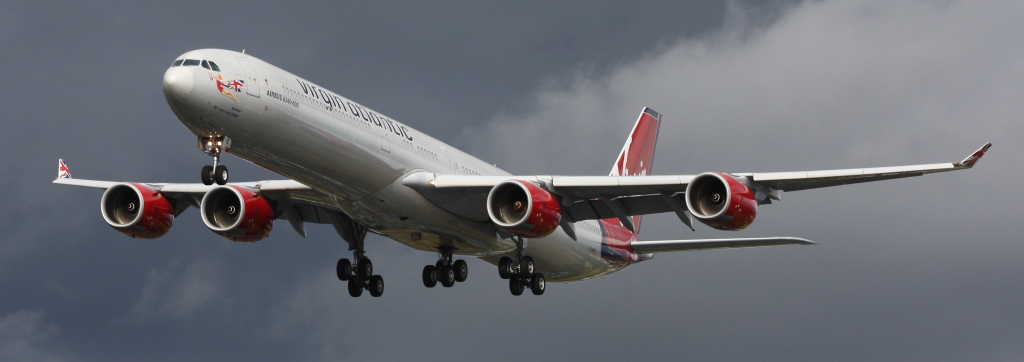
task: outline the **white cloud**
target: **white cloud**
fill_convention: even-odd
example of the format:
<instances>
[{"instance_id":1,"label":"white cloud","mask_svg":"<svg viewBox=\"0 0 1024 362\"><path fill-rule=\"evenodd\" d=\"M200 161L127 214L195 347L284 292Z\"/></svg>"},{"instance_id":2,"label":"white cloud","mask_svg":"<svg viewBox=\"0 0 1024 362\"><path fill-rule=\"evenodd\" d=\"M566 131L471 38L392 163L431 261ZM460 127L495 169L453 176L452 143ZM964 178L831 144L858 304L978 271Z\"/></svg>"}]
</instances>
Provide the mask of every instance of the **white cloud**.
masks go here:
<instances>
[{"instance_id":1,"label":"white cloud","mask_svg":"<svg viewBox=\"0 0 1024 362\"><path fill-rule=\"evenodd\" d=\"M702 172L712 169L735 172L785 168L858 167L897 162L936 162L936 157L948 158L951 153L937 151L953 147L958 158L986 141L997 141L997 152L1019 152L1019 142L1007 134L1019 134L1023 128L1016 118L1024 109L1018 99L1023 92L1024 49L1015 45L1024 37L1024 4L1016 2L825 1L804 3L790 9L768 27L750 26L752 16L739 6L731 6L729 27L701 39L687 39L652 53L601 77L582 73L570 81L537 91L528 112L500 115L486 125L467 131L462 139L477 153L515 173L606 173L639 110L646 105L664 114L654 173ZM894 151L914 156L892 161Z\"/></svg>"}]
</instances>

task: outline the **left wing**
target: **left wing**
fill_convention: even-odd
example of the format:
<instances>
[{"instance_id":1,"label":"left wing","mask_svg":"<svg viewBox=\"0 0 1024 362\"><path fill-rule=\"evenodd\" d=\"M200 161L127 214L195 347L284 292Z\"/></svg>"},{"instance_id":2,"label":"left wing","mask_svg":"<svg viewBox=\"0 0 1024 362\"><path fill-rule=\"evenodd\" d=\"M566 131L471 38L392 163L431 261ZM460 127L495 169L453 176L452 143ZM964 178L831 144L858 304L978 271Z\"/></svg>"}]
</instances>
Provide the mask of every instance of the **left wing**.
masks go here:
<instances>
[{"instance_id":1,"label":"left wing","mask_svg":"<svg viewBox=\"0 0 1024 362\"><path fill-rule=\"evenodd\" d=\"M465 218L480 221L487 221L486 200L489 190L500 182L512 179L532 182L561 197L563 206L568 207L568 216L575 221L610 218L668 212L674 212L689 225L689 218L682 213L686 208L683 194L691 181L699 175L633 176L484 176L441 174L425 172L416 172L406 177L403 182L443 209ZM779 199L780 191L793 191L917 176L972 168L991 146L989 142L960 162L872 168L791 172L751 173L733 173L729 175L757 192L756 196L758 204L766 204Z\"/></svg>"},{"instance_id":2,"label":"left wing","mask_svg":"<svg viewBox=\"0 0 1024 362\"><path fill-rule=\"evenodd\" d=\"M291 180L272 180L266 181L231 183L227 184L249 189L259 193L272 202L275 218L288 220L293 227L300 235L305 236L304 222L323 224L334 224L336 228L340 227L339 222L346 222L348 218L328 197L301 183ZM174 216L178 216L190 207L199 208L205 194L219 186L196 183L137 183L161 194L171 202ZM79 179L71 178L70 172L63 160L59 160L59 177L52 182L56 184L105 189L105 190L124 183L120 182Z\"/></svg>"}]
</instances>

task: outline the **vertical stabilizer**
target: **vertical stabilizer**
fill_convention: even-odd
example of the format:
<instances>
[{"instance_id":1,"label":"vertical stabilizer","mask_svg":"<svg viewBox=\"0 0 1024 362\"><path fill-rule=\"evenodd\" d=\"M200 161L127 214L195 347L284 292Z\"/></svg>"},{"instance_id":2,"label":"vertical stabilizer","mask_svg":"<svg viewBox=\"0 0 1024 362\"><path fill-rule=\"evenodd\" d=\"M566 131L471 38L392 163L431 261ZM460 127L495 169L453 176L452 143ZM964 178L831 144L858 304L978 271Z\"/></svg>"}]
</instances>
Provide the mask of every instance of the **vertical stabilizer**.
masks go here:
<instances>
[{"instance_id":1,"label":"vertical stabilizer","mask_svg":"<svg viewBox=\"0 0 1024 362\"><path fill-rule=\"evenodd\" d=\"M645 107L628 136L624 145L610 172L610 176L645 176L650 174L656 142L660 125L661 115L649 108ZM641 216L632 216L634 231L639 232Z\"/></svg>"}]
</instances>

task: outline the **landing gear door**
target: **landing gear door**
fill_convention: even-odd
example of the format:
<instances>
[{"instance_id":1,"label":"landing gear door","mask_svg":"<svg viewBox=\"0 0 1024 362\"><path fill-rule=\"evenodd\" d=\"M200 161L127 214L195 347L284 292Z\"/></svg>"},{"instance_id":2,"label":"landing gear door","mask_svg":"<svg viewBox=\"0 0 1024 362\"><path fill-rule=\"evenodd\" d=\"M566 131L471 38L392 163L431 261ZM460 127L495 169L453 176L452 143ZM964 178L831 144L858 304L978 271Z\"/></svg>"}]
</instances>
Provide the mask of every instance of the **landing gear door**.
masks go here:
<instances>
[{"instance_id":1,"label":"landing gear door","mask_svg":"<svg viewBox=\"0 0 1024 362\"><path fill-rule=\"evenodd\" d=\"M260 97L260 88L257 74L254 68L251 63L244 59L238 58L238 61L242 67L245 74L245 78L244 87L248 95L258 98Z\"/></svg>"}]
</instances>

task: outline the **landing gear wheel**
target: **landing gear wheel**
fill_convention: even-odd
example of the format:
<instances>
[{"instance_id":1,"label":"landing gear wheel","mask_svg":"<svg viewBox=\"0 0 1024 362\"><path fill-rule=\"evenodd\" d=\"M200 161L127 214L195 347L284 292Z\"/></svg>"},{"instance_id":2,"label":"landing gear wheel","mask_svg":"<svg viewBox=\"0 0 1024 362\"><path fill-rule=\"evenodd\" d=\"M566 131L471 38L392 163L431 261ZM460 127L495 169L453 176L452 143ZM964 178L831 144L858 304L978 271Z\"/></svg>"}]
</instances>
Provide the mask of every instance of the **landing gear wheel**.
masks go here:
<instances>
[{"instance_id":1,"label":"landing gear wheel","mask_svg":"<svg viewBox=\"0 0 1024 362\"><path fill-rule=\"evenodd\" d=\"M438 278L443 287L450 288L455 284L456 280L456 273L454 269L450 266L446 266L441 269Z\"/></svg>"},{"instance_id":2,"label":"landing gear wheel","mask_svg":"<svg viewBox=\"0 0 1024 362\"><path fill-rule=\"evenodd\" d=\"M498 266L499 275L501 279L509 279L512 274L510 271L510 266L512 263L512 258L504 256L499 259Z\"/></svg>"},{"instance_id":3,"label":"landing gear wheel","mask_svg":"<svg viewBox=\"0 0 1024 362\"><path fill-rule=\"evenodd\" d=\"M534 295L541 295L544 293L546 286L546 281L543 275L539 273L535 273L537 274L533 274L532 279L530 285L531 290Z\"/></svg>"},{"instance_id":4,"label":"landing gear wheel","mask_svg":"<svg viewBox=\"0 0 1024 362\"><path fill-rule=\"evenodd\" d=\"M229 174L226 166L220 165L215 168L214 173L214 181L219 185L225 185L228 180Z\"/></svg>"},{"instance_id":5,"label":"landing gear wheel","mask_svg":"<svg viewBox=\"0 0 1024 362\"><path fill-rule=\"evenodd\" d=\"M351 262L347 259L342 258L337 261L336 271L338 279L342 281L346 281L350 279L352 274L352 269Z\"/></svg>"},{"instance_id":6,"label":"landing gear wheel","mask_svg":"<svg viewBox=\"0 0 1024 362\"><path fill-rule=\"evenodd\" d=\"M384 289L384 285L383 278L379 275L374 275L370 277L367 288L368 287L371 297L380 297L383 293ZM536 290L533 294L537 294Z\"/></svg>"},{"instance_id":7,"label":"landing gear wheel","mask_svg":"<svg viewBox=\"0 0 1024 362\"><path fill-rule=\"evenodd\" d=\"M360 297L363 291L363 286L362 281L356 278L348 279L348 289L350 296L355 297Z\"/></svg>"},{"instance_id":8,"label":"landing gear wheel","mask_svg":"<svg viewBox=\"0 0 1024 362\"><path fill-rule=\"evenodd\" d=\"M525 288L524 284L521 278L517 277L511 277L509 280L509 285L510 291L512 295L517 296L522 295Z\"/></svg>"},{"instance_id":9,"label":"landing gear wheel","mask_svg":"<svg viewBox=\"0 0 1024 362\"><path fill-rule=\"evenodd\" d=\"M426 265L423 270L422 276L424 287L431 288L435 287L438 281L438 277L436 269L433 265Z\"/></svg>"},{"instance_id":10,"label":"landing gear wheel","mask_svg":"<svg viewBox=\"0 0 1024 362\"><path fill-rule=\"evenodd\" d=\"M455 276L454 278L456 282L465 282L468 276L468 265L464 260L460 259L454 262L453 265Z\"/></svg>"},{"instance_id":11,"label":"landing gear wheel","mask_svg":"<svg viewBox=\"0 0 1024 362\"><path fill-rule=\"evenodd\" d=\"M213 166L207 165L202 168L201 175L201 180L204 185L211 185L215 182L213 178L214 170Z\"/></svg>"},{"instance_id":12,"label":"landing gear wheel","mask_svg":"<svg viewBox=\"0 0 1024 362\"><path fill-rule=\"evenodd\" d=\"M369 258L362 258L358 260L357 273L359 278L363 280L367 280L373 273L373 268L372 263Z\"/></svg>"},{"instance_id":13,"label":"landing gear wheel","mask_svg":"<svg viewBox=\"0 0 1024 362\"><path fill-rule=\"evenodd\" d=\"M520 274L524 276L529 276L533 274L535 270L534 262L532 258L528 256L524 256L520 261Z\"/></svg>"}]
</instances>

